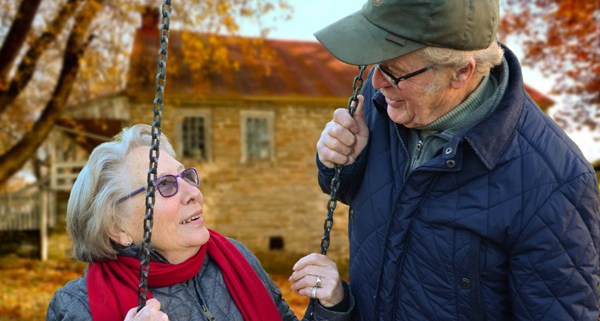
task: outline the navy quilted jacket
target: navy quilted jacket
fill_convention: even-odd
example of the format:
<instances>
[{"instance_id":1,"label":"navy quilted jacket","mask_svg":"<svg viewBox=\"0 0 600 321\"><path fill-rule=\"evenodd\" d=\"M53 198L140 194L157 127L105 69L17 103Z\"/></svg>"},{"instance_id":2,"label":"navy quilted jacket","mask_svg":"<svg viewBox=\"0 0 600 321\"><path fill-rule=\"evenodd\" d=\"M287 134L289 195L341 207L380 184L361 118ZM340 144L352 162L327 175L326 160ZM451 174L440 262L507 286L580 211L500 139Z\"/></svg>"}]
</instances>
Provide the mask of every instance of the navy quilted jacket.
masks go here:
<instances>
[{"instance_id":1,"label":"navy quilted jacket","mask_svg":"<svg viewBox=\"0 0 600 321\"><path fill-rule=\"evenodd\" d=\"M350 248L350 284L357 303L354 320L441 320L445 321L486 320L597 320L599 313L599 279L600 221L597 184L595 174L574 143L536 105L524 91L521 71L516 57L506 48L505 62L509 71L508 87L498 107L490 116L444 146L441 153L412 172L408 172L405 128L398 126L398 131L386 114L384 97L367 82L364 89L365 104L365 118L370 131L370 141L355 164L342 168L339 199L350 206L349 228ZM319 163L319 184L328 193L333 171Z\"/></svg>"}]
</instances>

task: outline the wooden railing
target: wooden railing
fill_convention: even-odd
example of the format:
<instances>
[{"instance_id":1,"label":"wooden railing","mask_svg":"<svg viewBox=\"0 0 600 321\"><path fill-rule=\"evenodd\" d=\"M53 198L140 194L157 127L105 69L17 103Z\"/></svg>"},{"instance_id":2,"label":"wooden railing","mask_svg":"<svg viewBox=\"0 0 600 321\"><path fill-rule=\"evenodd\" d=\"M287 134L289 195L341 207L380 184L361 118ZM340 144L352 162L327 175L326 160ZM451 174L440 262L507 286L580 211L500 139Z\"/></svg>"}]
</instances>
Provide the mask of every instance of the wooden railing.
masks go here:
<instances>
[{"instance_id":1,"label":"wooden railing","mask_svg":"<svg viewBox=\"0 0 600 321\"><path fill-rule=\"evenodd\" d=\"M51 168L51 189L53 190L70 191L73 185L81 170L86 163L85 161L80 161L78 162L67 162L54 164Z\"/></svg>"},{"instance_id":2,"label":"wooden railing","mask_svg":"<svg viewBox=\"0 0 600 321\"><path fill-rule=\"evenodd\" d=\"M56 213L55 194L48 187L48 181L31 185L17 191L10 193L0 194L0 233L7 231L39 231L40 235L40 256L44 261L47 257L47 236L48 228L54 227L56 222Z\"/></svg>"}]
</instances>

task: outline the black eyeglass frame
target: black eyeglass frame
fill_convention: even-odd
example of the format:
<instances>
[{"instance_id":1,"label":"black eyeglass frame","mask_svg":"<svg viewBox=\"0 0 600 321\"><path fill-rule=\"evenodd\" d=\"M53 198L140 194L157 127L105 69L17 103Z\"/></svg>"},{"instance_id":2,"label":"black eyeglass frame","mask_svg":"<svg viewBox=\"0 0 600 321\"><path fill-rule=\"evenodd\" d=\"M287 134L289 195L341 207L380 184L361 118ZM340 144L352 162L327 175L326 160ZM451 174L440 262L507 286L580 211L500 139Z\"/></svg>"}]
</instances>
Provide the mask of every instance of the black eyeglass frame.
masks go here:
<instances>
[{"instance_id":1,"label":"black eyeglass frame","mask_svg":"<svg viewBox=\"0 0 600 321\"><path fill-rule=\"evenodd\" d=\"M155 184L156 189L162 196L166 198L174 196L178 193L178 183L177 178L182 178L186 182L192 186L199 187L200 182L197 170L193 167L185 169L177 175L173 175L169 174L163 175L157 178ZM158 187L162 185L159 185L160 181L169 177L174 178L175 189L174 193L170 194L163 193L163 191ZM128 199L146 190L146 186L143 186L120 198L115 204L119 204ZM183 176L191 170L195 175L195 181L190 181Z\"/></svg>"},{"instance_id":2,"label":"black eyeglass frame","mask_svg":"<svg viewBox=\"0 0 600 321\"><path fill-rule=\"evenodd\" d=\"M434 66L432 65L422 68L418 70L399 77L397 77L393 76L390 72L386 70L379 64L374 64L375 68L379 70L384 76L387 80L397 88L398 88L398 83L425 72L433 68Z\"/></svg>"}]
</instances>

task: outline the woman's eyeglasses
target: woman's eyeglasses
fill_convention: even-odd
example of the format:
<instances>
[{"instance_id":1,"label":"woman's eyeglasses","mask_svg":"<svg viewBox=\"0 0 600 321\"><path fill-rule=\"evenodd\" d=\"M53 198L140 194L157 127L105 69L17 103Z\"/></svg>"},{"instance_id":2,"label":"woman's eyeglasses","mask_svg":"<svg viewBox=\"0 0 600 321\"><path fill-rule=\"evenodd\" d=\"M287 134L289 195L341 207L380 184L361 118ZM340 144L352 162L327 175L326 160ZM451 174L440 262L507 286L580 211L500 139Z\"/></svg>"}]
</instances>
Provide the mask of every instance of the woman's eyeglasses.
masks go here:
<instances>
[{"instance_id":1,"label":"woman's eyeglasses","mask_svg":"<svg viewBox=\"0 0 600 321\"><path fill-rule=\"evenodd\" d=\"M429 70L433 68L433 65L428 66L411 73L398 77L393 76L392 74L379 64L375 64L375 68L380 71L386 80L396 88L398 88L398 83L402 81L406 80L417 75Z\"/></svg>"},{"instance_id":2,"label":"woman's eyeglasses","mask_svg":"<svg viewBox=\"0 0 600 321\"><path fill-rule=\"evenodd\" d=\"M198 174L195 168L187 168L177 175L171 175L169 174L161 176L156 179L155 186L159 193L164 197L170 197L175 195L178 191L178 183L177 178L182 178L186 182L195 187L199 187L200 183ZM137 189L123 197L122 197L117 201L117 205L118 204L146 190L145 186Z\"/></svg>"}]
</instances>

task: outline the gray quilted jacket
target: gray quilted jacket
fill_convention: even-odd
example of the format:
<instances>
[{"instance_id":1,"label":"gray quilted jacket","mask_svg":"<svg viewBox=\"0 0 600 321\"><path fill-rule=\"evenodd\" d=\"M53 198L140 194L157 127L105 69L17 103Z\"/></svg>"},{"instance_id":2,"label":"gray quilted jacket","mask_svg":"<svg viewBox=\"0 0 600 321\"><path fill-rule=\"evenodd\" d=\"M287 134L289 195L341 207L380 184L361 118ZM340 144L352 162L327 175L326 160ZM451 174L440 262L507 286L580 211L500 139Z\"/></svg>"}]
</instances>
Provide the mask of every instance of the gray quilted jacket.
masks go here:
<instances>
[{"instance_id":1,"label":"gray quilted jacket","mask_svg":"<svg viewBox=\"0 0 600 321\"><path fill-rule=\"evenodd\" d=\"M150 292L161 304L161 310L167 314L170 320L194 321L209 320L201 310L199 296L216 320L243 321L243 318L229 293L217 264L207 256L200 271L195 277L185 282L170 286L157 288L150 288ZM86 275L68 283L56 292L48 307L46 320L91 320L91 316L87 294ZM283 298L280 290L264 270L256 257L241 243L230 239L246 258L264 284L271 295L284 321L297 320L293 312ZM330 320L339 321L350 320L355 301L348 290L348 285L344 283L348 310L342 312L329 310L317 303L314 309L314 320ZM310 306L304 320L308 320Z\"/></svg>"}]
</instances>

